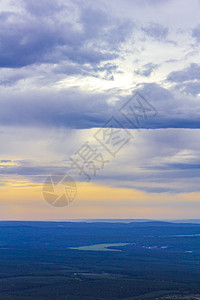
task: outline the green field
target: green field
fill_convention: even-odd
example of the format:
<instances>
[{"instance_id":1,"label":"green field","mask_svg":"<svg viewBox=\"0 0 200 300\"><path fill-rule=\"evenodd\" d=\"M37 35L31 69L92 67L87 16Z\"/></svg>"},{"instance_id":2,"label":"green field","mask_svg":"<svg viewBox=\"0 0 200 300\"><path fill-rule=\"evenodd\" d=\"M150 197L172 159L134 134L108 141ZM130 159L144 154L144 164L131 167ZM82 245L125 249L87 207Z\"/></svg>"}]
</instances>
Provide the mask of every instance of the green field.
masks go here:
<instances>
[{"instance_id":1,"label":"green field","mask_svg":"<svg viewBox=\"0 0 200 300\"><path fill-rule=\"evenodd\" d=\"M86 246L74 247L69 247L69 249L79 250L92 251L121 251L123 250L108 248L111 247L117 247L117 246L119 247L124 246L129 244L131 243L113 243L109 244L98 244Z\"/></svg>"}]
</instances>

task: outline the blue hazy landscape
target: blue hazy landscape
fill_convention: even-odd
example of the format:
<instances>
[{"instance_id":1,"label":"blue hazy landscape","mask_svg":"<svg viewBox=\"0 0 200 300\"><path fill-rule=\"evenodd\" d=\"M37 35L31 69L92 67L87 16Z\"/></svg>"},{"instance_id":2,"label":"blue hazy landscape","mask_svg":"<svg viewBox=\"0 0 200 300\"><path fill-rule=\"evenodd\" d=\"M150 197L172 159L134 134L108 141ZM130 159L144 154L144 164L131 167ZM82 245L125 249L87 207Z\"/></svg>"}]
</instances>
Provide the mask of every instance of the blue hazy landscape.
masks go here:
<instances>
[{"instance_id":1,"label":"blue hazy landscape","mask_svg":"<svg viewBox=\"0 0 200 300\"><path fill-rule=\"evenodd\" d=\"M200 223L179 223L159 221L136 221L118 222L106 220L107 222L92 221L88 222L52 222L4 221L0 222L0 299L60 299L111 300L124 299L128 300L135 299L200 299Z\"/></svg>"}]
</instances>

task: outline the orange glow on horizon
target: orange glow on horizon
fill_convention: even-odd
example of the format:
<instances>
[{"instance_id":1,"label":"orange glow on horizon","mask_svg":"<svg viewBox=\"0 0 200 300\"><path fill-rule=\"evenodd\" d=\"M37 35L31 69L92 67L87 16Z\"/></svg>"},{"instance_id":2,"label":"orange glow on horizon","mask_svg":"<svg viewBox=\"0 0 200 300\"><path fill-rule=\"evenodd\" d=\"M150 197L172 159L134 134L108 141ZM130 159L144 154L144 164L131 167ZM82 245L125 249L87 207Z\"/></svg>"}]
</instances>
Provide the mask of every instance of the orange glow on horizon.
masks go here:
<instances>
[{"instance_id":1,"label":"orange glow on horizon","mask_svg":"<svg viewBox=\"0 0 200 300\"><path fill-rule=\"evenodd\" d=\"M27 180L13 180L0 187L0 202L1 208L0 219L48 219L64 219L115 218L155 218L159 219L166 218L190 218L192 215L198 217L200 206L200 193L183 193L179 194L163 193L149 193L142 191L133 189L112 187L91 183L87 183L81 182L77 183L78 191L76 199L67 207L56 208L48 204L44 199L42 193L42 184L31 182Z\"/></svg>"}]
</instances>

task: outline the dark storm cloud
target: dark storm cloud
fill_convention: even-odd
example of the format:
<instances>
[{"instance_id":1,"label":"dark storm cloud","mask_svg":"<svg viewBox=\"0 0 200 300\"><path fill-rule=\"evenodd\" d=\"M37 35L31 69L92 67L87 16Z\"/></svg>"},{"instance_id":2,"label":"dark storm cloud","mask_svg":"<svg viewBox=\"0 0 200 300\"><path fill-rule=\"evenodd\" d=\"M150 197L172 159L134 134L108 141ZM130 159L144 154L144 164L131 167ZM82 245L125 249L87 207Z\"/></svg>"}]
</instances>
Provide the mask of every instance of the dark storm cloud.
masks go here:
<instances>
[{"instance_id":1,"label":"dark storm cloud","mask_svg":"<svg viewBox=\"0 0 200 300\"><path fill-rule=\"evenodd\" d=\"M141 29L148 35L148 36L159 40L166 39L166 38L168 34L168 28L165 27L160 24L155 23L151 23Z\"/></svg>"},{"instance_id":2,"label":"dark storm cloud","mask_svg":"<svg viewBox=\"0 0 200 300\"><path fill-rule=\"evenodd\" d=\"M8 125L25 126L29 125L34 126L46 126L74 128L86 128L101 127L111 116L115 116L126 128L135 128L133 124L126 120L120 113L118 109L128 101L131 95L123 98L116 94L116 90L112 90L108 93L90 94L74 88L59 92L53 90L43 91L18 92L14 91L14 95L1 95L0 125ZM146 119L143 114L140 119L140 128L200 128L199 117L199 102L192 98L188 102L188 99L181 96L179 97L168 90L156 84L150 83L144 83L138 90L143 97L159 112L155 117L149 116ZM110 105L110 100L116 96L120 99L116 104ZM132 115L133 120L135 121L134 115Z\"/></svg>"},{"instance_id":3,"label":"dark storm cloud","mask_svg":"<svg viewBox=\"0 0 200 300\"><path fill-rule=\"evenodd\" d=\"M158 169L167 169L171 170L170 169L172 170L177 169L184 170L188 169L187 170L199 169L198 170L200 169L200 165L198 162L197 164L191 163L174 163L172 164L168 164L161 167ZM196 175L197 177L197 174L196 174L192 176L196 177L194 176ZM198 175L199 177L199 174Z\"/></svg>"},{"instance_id":4,"label":"dark storm cloud","mask_svg":"<svg viewBox=\"0 0 200 300\"><path fill-rule=\"evenodd\" d=\"M188 99L188 96L178 95L170 90L162 87L155 83L144 83L138 90L143 97L156 109L158 113L156 116L141 120L141 128L200 128L199 117L199 113L200 105L196 98L192 98Z\"/></svg>"},{"instance_id":5,"label":"dark storm cloud","mask_svg":"<svg viewBox=\"0 0 200 300\"><path fill-rule=\"evenodd\" d=\"M132 31L133 25L131 22L123 21L108 16L107 13L96 8L88 8L83 5L79 4L79 17L77 22L70 20L70 8L66 5L57 3L52 1L43 1L36 2L34 1L26 1L24 6L26 10L25 12L2 12L0 15L0 35L1 39L0 50L0 67L5 68L17 68L33 64L50 63L57 63L67 60L81 65L87 63L92 65L96 65L103 61L111 60L117 57L118 53L118 49L120 45Z\"/></svg>"},{"instance_id":6,"label":"dark storm cloud","mask_svg":"<svg viewBox=\"0 0 200 300\"><path fill-rule=\"evenodd\" d=\"M24 6L29 13L33 15L40 16L48 16L54 14L58 13L56 12L61 12L61 10L65 8L65 7L62 2L63 1L57 0L58 1L50 0L47 1L45 0L36 1L34 0L23 1Z\"/></svg>"},{"instance_id":7,"label":"dark storm cloud","mask_svg":"<svg viewBox=\"0 0 200 300\"><path fill-rule=\"evenodd\" d=\"M178 90L180 90L185 93L190 94L194 96L198 96L196 95L200 94L200 81L196 81L198 82L189 82L178 84L174 87Z\"/></svg>"},{"instance_id":8,"label":"dark storm cloud","mask_svg":"<svg viewBox=\"0 0 200 300\"><path fill-rule=\"evenodd\" d=\"M64 62L53 68L53 72L56 76L56 74L75 75L92 76L90 77L100 78L106 80L113 80L114 78L113 73L117 73L119 72L117 67L115 64L107 63L95 66L91 66L85 65L80 66L80 65L68 62Z\"/></svg>"},{"instance_id":9,"label":"dark storm cloud","mask_svg":"<svg viewBox=\"0 0 200 300\"><path fill-rule=\"evenodd\" d=\"M13 161L7 160L4 162L11 162L16 165L2 165L0 169L0 175L18 175L26 177L31 177L32 181L34 181L34 176L36 176L36 181L43 181L43 176L47 176L49 174L61 173L65 173L67 169L66 165L60 166L61 165L55 166L49 165L43 166L45 165L39 165L34 161L29 161L21 160Z\"/></svg>"},{"instance_id":10,"label":"dark storm cloud","mask_svg":"<svg viewBox=\"0 0 200 300\"><path fill-rule=\"evenodd\" d=\"M94 95L84 93L77 89L70 89L66 91L58 93L52 90L41 92L34 91L17 94L15 91L15 97L12 96L8 99L5 95L1 101L0 122L1 125L31 125L38 126L42 125L47 126L62 126L72 128L88 128L97 126L103 123L105 119L109 116L110 107L107 103L108 95L98 94Z\"/></svg>"},{"instance_id":11,"label":"dark storm cloud","mask_svg":"<svg viewBox=\"0 0 200 300\"><path fill-rule=\"evenodd\" d=\"M167 78L168 81L175 83L175 89L180 91L183 93L190 94L195 96L199 94L200 92L200 80L199 82L200 76L200 65L196 64L197 63L192 63L190 66L184 69L179 71L175 71L170 73Z\"/></svg>"},{"instance_id":12,"label":"dark storm cloud","mask_svg":"<svg viewBox=\"0 0 200 300\"><path fill-rule=\"evenodd\" d=\"M144 65L143 64L142 68L139 69L134 72L137 75L145 76L146 77L150 76L153 71L157 68L158 68L158 65L157 64L149 63Z\"/></svg>"},{"instance_id":13,"label":"dark storm cloud","mask_svg":"<svg viewBox=\"0 0 200 300\"><path fill-rule=\"evenodd\" d=\"M120 95L116 95L114 91L90 94L79 89L66 89L62 91L62 82L59 87L59 81L66 79L66 75L76 75L91 76L112 81L117 72L119 72L115 58L122 54L128 54L128 50L119 50L121 46L131 34L135 28L130 19L123 20L113 16L95 3L88 5L82 2L67 3L63 1L44 0L38 1L29 0L22 2L21 10L9 11L0 13L0 68L19 68L24 67L21 75L12 70L12 75L5 70L6 78L1 78L0 85L8 87L24 78L26 79L24 88L22 81L19 85L21 90L17 89L7 89L1 96L0 125L7 125L62 126L72 128L88 128L102 126L113 113L116 107L108 104L113 97L120 99ZM140 127L147 128L188 127L199 128L198 115L199 107L193 98L176 97L172 91L153 83L144 85L139 89L141 93L159 112L157 117L147 120L142 120ZM200 69L197 64L192 64L188 69L170 73L168 77L168 81L179 83L188 80L199 79ZM152 22L141 28L146 35L154 39L165 42L168 34L168 28ZM134 72L147 78L159 66L153 62L149 62ZM189 85L182 85L182 90L194 95L198 94L199 89L196 83ZM47 67L43 65L37 69L25 67L34 64L42 64L44 63L50 64ZM133 126L119 114L120 121L127 127ZM120 107L127 99L123 98L116 104ZM196 28L192 34L197 37L198 33ZM85 89L85 83L81 81L81 88ZM53 89L54 83L58 83L57 87ZM130 39L131 47L134 41ZM80 83L76 81L76 86ZM46 81L49 85L45 86Z\"/></svg>"},{"instance_id":14,"label":"dark storm cloud","mask_svg":"<svg viewBox=\"0 0 200 300\"><path fill-rule=\"evenodd\" d=\"M168 76L167 80L171 81L172 82L181 82L186 81L193 80L197 79L198 81L200 78L200 65L196 64L197 63L192 63L189 67L182 70L178 71L171 72Z\"/></svg>"},{"instance_id":15,"label":"dark storm cloud","mask_svg":"<svg viewBox=\"0 0 200 300\"><path fill-rule=\"evenodd\" d=\"M46 61L48 61L48 54L54 50L55 46L64 43L64 38L59 31L55 29L54 24L47 24L41 19L39 23L38 20L27 15L24 16L19 14L11 13L7 13L5 18L0 17L0 34L2 42L0 46L0 67L6 67L15 68L24 66L38 62L39 63ZM54 61L56 59L54 56Z\"/></svg>"},{"instance_id":16,"label":"dark storm cloud","mask_svg":"<svg viewBox=\"0 0 200 300\"><path fill-rule=\"evenodd\" d=\"M193 37L196 38L197 41L200 42L200 25L197 26L197 27L193 29L192 34Z\"/></svg>"}]
</instances>

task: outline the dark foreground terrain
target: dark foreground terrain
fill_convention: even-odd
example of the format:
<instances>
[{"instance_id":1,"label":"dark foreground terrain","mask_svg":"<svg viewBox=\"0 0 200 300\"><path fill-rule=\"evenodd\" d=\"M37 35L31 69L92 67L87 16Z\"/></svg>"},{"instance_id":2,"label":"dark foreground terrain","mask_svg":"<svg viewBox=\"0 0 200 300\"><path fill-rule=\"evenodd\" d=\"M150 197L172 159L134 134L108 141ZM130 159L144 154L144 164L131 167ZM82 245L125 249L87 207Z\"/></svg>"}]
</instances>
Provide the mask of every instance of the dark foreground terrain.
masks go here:
<instances>
[{"instance_id":1,"label":"dark foreground terrain","mask_svg":"<svg viewBox=\"0 0 200 300\"><path fill-rule=\"evenodd\" d=\"M200 299L200 224L184 224L160 222L106 223L89 223L79 222L75 223L59 222L0 222L0 299L18 300L41 299L92 300L143 299L149 300L159 299Z\"/></svg>"}]
</instances>

